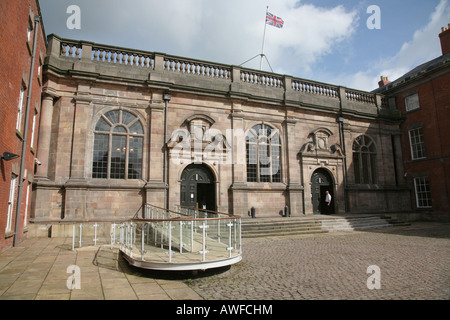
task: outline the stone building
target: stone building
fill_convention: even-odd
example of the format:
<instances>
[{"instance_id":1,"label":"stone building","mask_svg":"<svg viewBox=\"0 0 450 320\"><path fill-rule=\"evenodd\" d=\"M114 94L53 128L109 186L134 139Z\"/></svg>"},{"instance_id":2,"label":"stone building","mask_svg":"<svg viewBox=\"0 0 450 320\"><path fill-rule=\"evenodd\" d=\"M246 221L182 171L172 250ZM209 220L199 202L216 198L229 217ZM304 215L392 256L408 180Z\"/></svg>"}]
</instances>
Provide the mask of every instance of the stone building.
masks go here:
<instances>
[{"instance_id":1,"label":"stone building","mask_svg":"<svg viewBox=\"0 0 450 320\"><path fill-rule=\"evenodd\" d=\"M0 89L1 114L0 121L0 252L18 243L27 232L30 213L33 177L37 144L37 137L41 102L42 76L42 67L46 50L46 43L45 32L42 24L39 3L35 0L6 0L1 2L0 18L4 22L0 26L0 60L1 65L0 80L1 84Z\"/></svg>"},{"instance_id":2,"label":"stone building","mask_svg":"<svg viewBox=\"0 0 450 320\"><path fill-rule=\"evenodd\" d=\"M229 65L60 38L50 34L46 58L38 154L42 165L37 168L33 200L33 221L40 222L67 220L112 219L140 214L143 204L147 203L171 209L176 205L194 206L246 216L253 206L257 216L277 216L288 207L291 217L323 213L324 195L327 190L332 194L331 213L400 212L410 209L409 191L404 184L400 139L400 113L381 95L308 80Z\"/></svg>"},{"instance_id":3,"label":"stone building","mask_svg":"<svg viewBox=\"0 0 450 320\"><path fill-rule=\"evenodd\" d=\"M450 143L447 138L450 134L450 63L450 26L444 27L439 35L441 45L442 55L420 65L394 81L390 82L386 77L382 77L379 88L373 92L381 93L394 102L401 113L404 120L401 124L404 167L407 184L411 191L410 195L412 207L416 215L422 219L429 219L450 220Z\"/></svg>"}]
</instances>

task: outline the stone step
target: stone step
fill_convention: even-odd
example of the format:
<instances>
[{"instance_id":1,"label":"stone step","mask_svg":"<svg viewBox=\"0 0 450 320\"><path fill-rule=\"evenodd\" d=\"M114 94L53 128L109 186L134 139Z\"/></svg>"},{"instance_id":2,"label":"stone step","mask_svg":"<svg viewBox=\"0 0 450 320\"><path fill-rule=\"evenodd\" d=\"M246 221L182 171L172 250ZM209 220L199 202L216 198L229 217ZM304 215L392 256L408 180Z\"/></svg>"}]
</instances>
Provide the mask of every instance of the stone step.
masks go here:
<instances>
[{"instance_id":1,"label":"stone step","mask_svg":"<svg viewBox=\"0 0 450 320\"><path fill-rule=\"evenodd\" d=\"M311 234L342 231L354 231L381 228L403 225L410 225L385 216L376 215L372 216L342 217L321 216L294 218L274 218L242 219L242 238L250 238L270 236L283 236L299 234Z\"/></svg>"}]
</instances>

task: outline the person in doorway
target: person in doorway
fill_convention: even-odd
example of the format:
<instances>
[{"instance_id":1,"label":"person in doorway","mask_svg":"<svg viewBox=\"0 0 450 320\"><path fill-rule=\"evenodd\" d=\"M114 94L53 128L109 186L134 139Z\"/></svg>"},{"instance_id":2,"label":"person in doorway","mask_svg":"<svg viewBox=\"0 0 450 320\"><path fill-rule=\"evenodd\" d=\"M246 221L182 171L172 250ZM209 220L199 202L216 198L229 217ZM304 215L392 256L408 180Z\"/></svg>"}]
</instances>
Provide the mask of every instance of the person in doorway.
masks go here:
<instances>
[{"instance_id":1,"label":"person in doorway","mask_svg":"<svg viewBox=\"0 0 450 320\"><path fill-rule=\"evenodd\" d=\"M331 202L332 198L328 190L324 193L326 193L325 200L325 210L326 214L330 214L331 212Z\"/></svg>"}]
</instances>

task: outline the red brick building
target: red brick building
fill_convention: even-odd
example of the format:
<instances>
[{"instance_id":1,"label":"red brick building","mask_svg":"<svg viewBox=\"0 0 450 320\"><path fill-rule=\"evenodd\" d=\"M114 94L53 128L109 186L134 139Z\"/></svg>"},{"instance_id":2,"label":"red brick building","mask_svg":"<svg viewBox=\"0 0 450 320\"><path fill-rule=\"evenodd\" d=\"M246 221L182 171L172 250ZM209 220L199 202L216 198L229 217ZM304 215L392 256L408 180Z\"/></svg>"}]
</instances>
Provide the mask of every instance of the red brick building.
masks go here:
<instances>
[{"instance_id":1,"label":"red brick building","mask_svg":"<svg viewBox=\"0 0 450 320\"><path fill-rule=\"evenodd\" d=\"M386 77L381 77L380 88L375 91L387 95L391 104L395 103L397 107L402 113L404 120L401 126L402 134L401 138L404 166L404 177L411 190L411 205L421 218L443 219L450 220L450 88L450 23L448 28L443 27L439 36L441 43L442 55L417 67L393 82L389 82Z\"/></svg>"},{"instance_id":2,"label":"red brick building","mask_svg":"<svg viewBox=\"0 0 450 320\"><path fill-rule=\"evenodd\" d=\"M35 164L42 85L42 68L46 45L44 28L40 19L41 15L38 0L1 0L0 5L0 19L6 23L0 23L0 61L1 65L0 86L1 115L0 120L0 184L0 252L19 242L26 235L30 212L33 176ZM17 213L19 217L17 222Z\"/></svg>"}]
</instances>

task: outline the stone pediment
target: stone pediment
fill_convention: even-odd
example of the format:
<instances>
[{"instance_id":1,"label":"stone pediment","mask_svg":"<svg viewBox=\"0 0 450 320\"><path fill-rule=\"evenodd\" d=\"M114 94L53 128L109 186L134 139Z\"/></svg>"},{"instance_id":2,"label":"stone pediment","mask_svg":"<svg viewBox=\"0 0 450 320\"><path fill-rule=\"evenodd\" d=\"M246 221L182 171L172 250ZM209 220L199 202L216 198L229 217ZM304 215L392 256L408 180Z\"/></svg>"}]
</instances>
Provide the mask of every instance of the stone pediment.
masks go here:
<instances>
[{"instance_id":1,"label":"stone pediment","mask_svg":"<svg viewBox=\"0 0 450 320\"><path fill-rule=\"evenodd\" d=\"M308 136L311 140L305 143L300 150L300 154L303 156L321 156L344 157L343 152L341 146L338 144L329 145L329 137L334 134L330 130L326 128L320 127L310 132Z\"/></svg>"}]
</instances>

